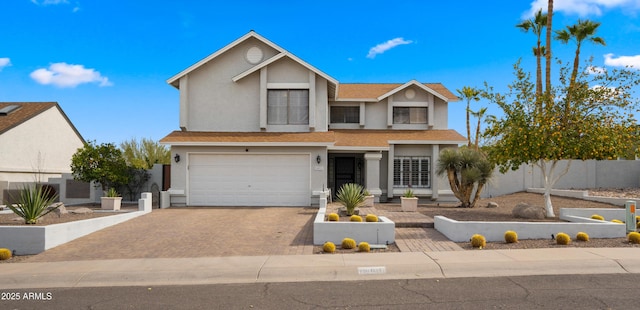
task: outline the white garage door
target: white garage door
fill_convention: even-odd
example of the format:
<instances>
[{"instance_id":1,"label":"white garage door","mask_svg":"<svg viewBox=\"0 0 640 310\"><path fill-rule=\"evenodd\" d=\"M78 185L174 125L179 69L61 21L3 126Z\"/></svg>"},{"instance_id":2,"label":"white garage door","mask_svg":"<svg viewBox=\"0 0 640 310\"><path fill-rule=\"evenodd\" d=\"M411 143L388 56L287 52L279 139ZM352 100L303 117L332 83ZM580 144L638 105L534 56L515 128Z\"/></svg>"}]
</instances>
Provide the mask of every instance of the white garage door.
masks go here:
<instances>
[{"instance_id":1,"label":"white garage door","mask_svg":"<svg viewBox=\"0 0 640 310\"><path fill-rule=\"evenodd\" d=\"M245 154L224 155L216 154L190 154L189 159L189 205L196 206L308 206L310 202L310 164L309 155L267 155Z\"/></svg>"}]
</instances>

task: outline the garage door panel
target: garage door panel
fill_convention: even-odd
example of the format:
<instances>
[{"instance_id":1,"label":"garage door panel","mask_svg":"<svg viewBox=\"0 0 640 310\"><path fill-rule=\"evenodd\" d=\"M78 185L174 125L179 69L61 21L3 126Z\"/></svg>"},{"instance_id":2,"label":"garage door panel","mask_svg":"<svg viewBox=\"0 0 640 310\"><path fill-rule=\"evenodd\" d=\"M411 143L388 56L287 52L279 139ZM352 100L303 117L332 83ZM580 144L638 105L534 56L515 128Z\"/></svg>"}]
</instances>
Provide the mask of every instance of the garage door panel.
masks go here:
<instances>
[{"instance_id":1,"label":"garage door panel","mask_svg":"<svg viewBox=\"0 0 640 310\"><path fill-rule=\"evenodd\" d=\"M240 154L236 155L208 154L191 154L189 161L189 204L207 206L292 206L309 205L310 160L308 155L251 155Z\"/></svg>"}]
</instances>

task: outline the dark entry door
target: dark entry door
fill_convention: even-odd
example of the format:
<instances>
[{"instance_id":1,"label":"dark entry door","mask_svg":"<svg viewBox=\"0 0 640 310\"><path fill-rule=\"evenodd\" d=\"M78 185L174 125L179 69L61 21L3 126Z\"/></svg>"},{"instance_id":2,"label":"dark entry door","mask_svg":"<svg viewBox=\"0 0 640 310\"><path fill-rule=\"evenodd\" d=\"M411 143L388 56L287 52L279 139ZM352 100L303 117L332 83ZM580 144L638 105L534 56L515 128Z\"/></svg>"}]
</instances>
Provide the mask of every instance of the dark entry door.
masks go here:
<instances>
[{"instance_id":1,"label":"dark entry door","mask_svg":"<svg viewBox=\"0 0 640 310\"><path fill-rule=\"evenodd\" d=\"M343 184L350 183L355 183L355 157L335 157L335 193L337 193Z\"/></svg>"}]
</instances>

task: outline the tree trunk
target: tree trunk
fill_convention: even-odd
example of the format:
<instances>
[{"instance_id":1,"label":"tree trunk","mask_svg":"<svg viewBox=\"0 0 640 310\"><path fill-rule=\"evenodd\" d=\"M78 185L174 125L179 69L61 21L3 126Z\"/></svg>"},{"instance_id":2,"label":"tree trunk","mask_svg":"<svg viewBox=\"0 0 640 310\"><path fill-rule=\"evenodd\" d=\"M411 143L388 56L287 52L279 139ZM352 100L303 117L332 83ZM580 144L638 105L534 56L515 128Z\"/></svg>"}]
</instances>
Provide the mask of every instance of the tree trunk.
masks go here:
<instances>
[{"instance_id":1,"label":"tree trunk","mask_svg":"<svg viewBox=\"0 0 640 310\"><path fill-rule=\"evenodd\" d=\"M546 70L545 74L546 80L545 85L546 83L546 92L549 93L551 92L551 63L552 51L551 47L552 35L552 28L553 6L553 0L548 0L547 24L546 35L545 58L546 56Z\"/></svg>"},{"instance_id":2,"label":"tree trunk","mask_svg":"<svg viewBox=\"0 0 640 310\"><path fill-rule=\"evenodd\" d=\"M479 199L484 188L485 183L478 183L474 198L472 202L471 203L471 208L475 207Z\"/></svg>"},{"instance_id":3,"label":"tree trunk","mask_svg":"<svg viewBox=\"0 0 640 310\"><path fill-rule=\"evenodd\" d=\"M471 147L471 136L470 131L471 133L470 126L470 100L472 100L468 98L467 100L466 117L467 136L468 142L468 147Z\"/></svg>"},{"instance_id":4,"label":"tree trunk","mask_svg":"<svg viewBox=\"0 0 640 310\"><path fill-rule=\"evenodd\" d=\"M454 194L454 196L460 200L462 203L463 199L463 198L461 194L461 191L458 179L454 169L449 169L451 170L447 170L447 174L449 182L451 189Z\"/></svg>"},{"instance_id":5,"label":"tree trunk","mask_svg":"<svg viewBox=\"0 0 640 310\"><path fill-rule=\"evenodd\" d=\"M544 195L546 214L547 217L555 217L551 200L551 191L556 182L563 176L567 174L570 168L571 164L571 160L568 160L567 164L563 171L556 176L554 176L554 172L559 160L551 160L551 166L547 170L547 162L544 160L540 160L536 165L540 168L543 175L544 183Z\"/></svg>"}]
</instances>

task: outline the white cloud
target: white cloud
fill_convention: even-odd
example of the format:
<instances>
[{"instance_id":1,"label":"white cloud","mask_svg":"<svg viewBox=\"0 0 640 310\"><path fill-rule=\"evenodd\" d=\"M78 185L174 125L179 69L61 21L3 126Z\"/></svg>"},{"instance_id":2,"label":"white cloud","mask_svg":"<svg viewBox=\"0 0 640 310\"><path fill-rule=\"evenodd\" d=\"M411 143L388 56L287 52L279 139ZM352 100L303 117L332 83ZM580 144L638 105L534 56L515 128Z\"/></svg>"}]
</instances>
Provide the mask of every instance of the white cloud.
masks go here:
<instances>
[{"instance_id":1,"label":"white cloud","mask_svg":"<svg viewBox=\"0 0 640 310\"><path fill-rule=\"evenodd\" d=\"M602 74L606 72L606 69L602 67L594 66L589 66L588 68L587 66L586 72L589 74L595 75Z\"/></svg>"},{"instance_id":2,"label":"white cloud","mask_svg":"<svg viewBox=\"0 0 640 310\"><path fill-rule=\"evenodd\" d=\"M410 40L405 40L401 37L398 38L395 38L387 41L387 42L382 43L375 46L370 49L366 57L371 59L375 58L376 55L381 54L382 54L388 50L400 45L410 44L414 42Z\"/></svg>"},{"instance_id":3,"label":"white cloud","mask_svg":"<svg viewBox=\"0 0 640 310\"><path fill-rule=\"evenodd\" d=\"M31 0L32 3L39 5L52 5L63 4L67 4L69 3L68 0L44 0L40 1L36 0Z\"/></svg>"},{"instance_id":4,"label":"white cloud","mask_svg":"<svg viewBox=\"0 0 640 310\"><path fill-rule=\"evenodd\" d=\"M630 66L637 69L640 69L640 55L630 56L622 56L614 57L614 54L609 53L609 54L604 55L605 61L605 65L617 67L623 67Z\"/></svg>"},{"instance_id":5,"label":"white cloud","mask_svg":"<svg viewBox=\"0 0 640 310\"><path fill-rule=\"evenodd\" d=\"M640 0L563 0L561 1L554 1L553 12L562 12L570 15L574 14L581 17L592 16L598 16L602 15L602 10L620 7L628 8L632 10L636 10L640 9ZM523 19L531 18L537 11L541 9L546 13L548 6L548 0L535 0L531 2L531 8L522 15Z\"/></svg>"},{"instance_id":6,"label":"white cloud","mask_svg":"<svg viewBox=\"0 0 640 310\"><path fill-rule=\"evenodd\" d=\"M0 58L0 70L1 72L3 68L11 65L10 58Z\"/></svg>"},{"instance_id":7,"label":"white cloud","mask_svg":"<svg viewBox=\"0 0 640 310\"><path fill-rule=\"evenodd\" d=\"M55 63L50 65L48 69L43 68L33 71L30 75L32 79L41 84L46 85L51 84L60 87L75 87L80 84L89 83L97 83L101 86L109 86L113 85L108 79L107 77L103 77L99 72L92 69L85 68L83 65L78 65L63 63Z\"/></svg>"}]
</instances>

